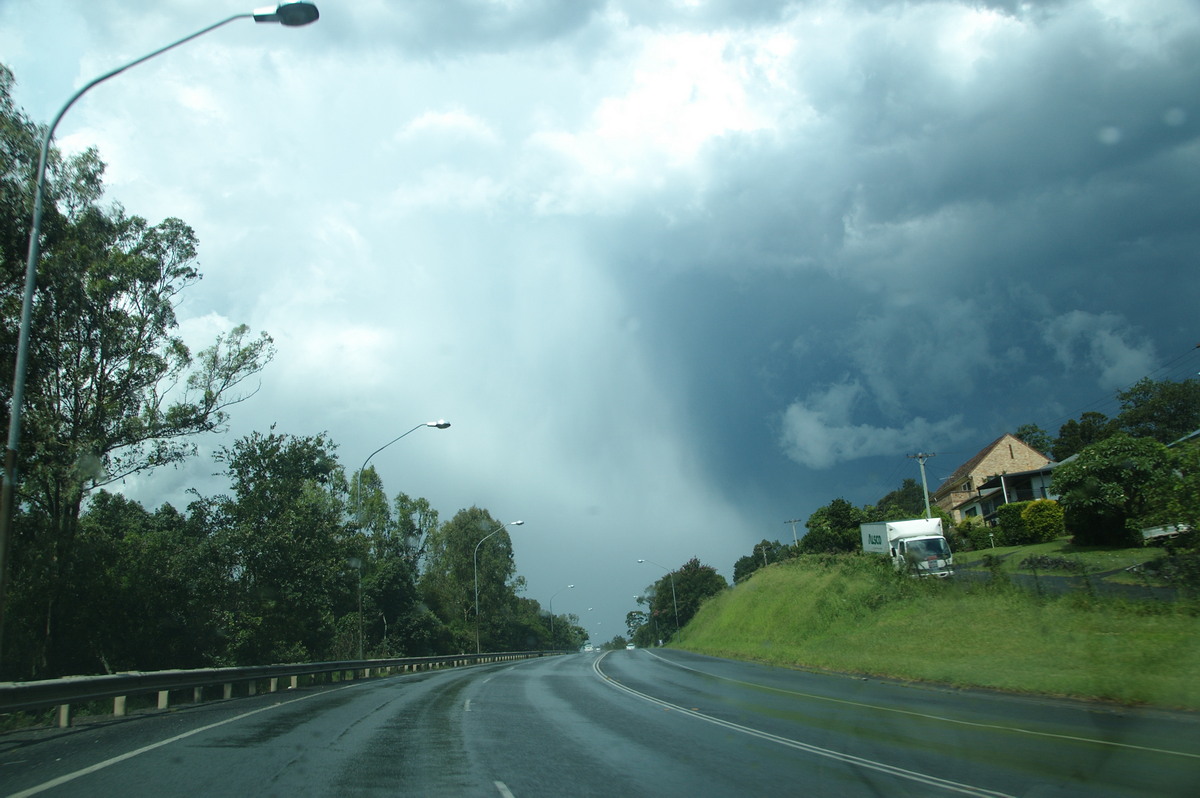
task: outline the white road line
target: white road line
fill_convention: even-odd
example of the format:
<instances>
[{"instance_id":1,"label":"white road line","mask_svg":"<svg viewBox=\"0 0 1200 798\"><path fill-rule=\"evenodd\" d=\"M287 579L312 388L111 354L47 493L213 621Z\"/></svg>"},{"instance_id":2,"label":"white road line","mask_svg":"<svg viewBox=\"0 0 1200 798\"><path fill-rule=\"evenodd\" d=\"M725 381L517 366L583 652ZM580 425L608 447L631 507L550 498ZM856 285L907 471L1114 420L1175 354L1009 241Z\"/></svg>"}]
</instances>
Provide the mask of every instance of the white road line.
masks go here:
<instances>
[{"instance_id":1,"label":"white road line","mask_svg":"<svg viewBox=\"0 0 1200 798\"><path fill-rule=\"evenodd\" d=\"M503 782L497 781L492 782L502 797L505 798L514 798L513 794Z\"/></svg>"},{"instance_id":2,"label":"white road line","mask_svg":"<svg viewBox=\"0 0 1200 798\"><path fill-rule=\"evenodd\" d=\"M604 674L600 667L604 654L593 662L593 671L605 682L611 686L646 701L722 727L819 756L956 793L983 798L1016 798L1007 794L956 782L824 748L773 734L704 714L695 710L667 702L623 685Z\"/></svg>"},{"instance_id":3,"label":"white road line","mask_svg":"<svg viewBox=\"0 0 1200 798\"><path fill-rule=\"evenodd\" d=\"M471 700L467 699L464 704L464 711L466 712L470 712L471 710Z\"/></svg>"},{"instance_id":4,"label":"white road line","mask_svg":"<svg viewBox=\"0 0 1200 798\"><path fill-rule=\"evenodd\" d=\"M977 722L860 702L779 688L740 680L715 674L675 662L651 652L647 652L666 664L716 679L759 689L810 699L903 715L958 725L1018 733L1034 736L1051 738L1181 757L1200 759L1200 754L1084 737L1032 730L1021 727Z\"/></svg>"},{"instance_id":5,"label":"white road line","mask_svg":"<svg viewBox=\"0 0 1200 798\"><path fill-rule=\"evenodd\" d=\"M10 794L7 798L24 798L32 796L142 754L206 731L264 712L311 698L367 684L361 681L329 690L324 690L284 701L254 710L204 726L114 757L51 780L19 792Z\"/></svg>"}]
</instances>

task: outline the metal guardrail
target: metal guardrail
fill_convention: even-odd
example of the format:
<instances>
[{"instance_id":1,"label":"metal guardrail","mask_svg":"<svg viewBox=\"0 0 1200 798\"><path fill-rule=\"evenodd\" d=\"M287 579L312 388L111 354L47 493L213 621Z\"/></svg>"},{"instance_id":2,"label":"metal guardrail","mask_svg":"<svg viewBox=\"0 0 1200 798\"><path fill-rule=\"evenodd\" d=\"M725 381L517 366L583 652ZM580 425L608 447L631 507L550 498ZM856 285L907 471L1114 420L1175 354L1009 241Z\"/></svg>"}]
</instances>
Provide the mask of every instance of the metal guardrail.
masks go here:
<instances>
[{"instance_id":1,"label":"metal guardrail","mask_svg":"<svg viewBox=\"0 0 1200 798\"><path fill-rule=\"evenodd\" d=\"M158 692L158 708L167 709L170 691L192 689L194 702L202 701L203 688L223 685L223 698L232 698L234 685L247 684L247 695L255 695L258 682L270 680L269 692L278 689L278 679L290 679L290 687L295 688L300 676L337 674L348 674L353 678L369 678L373 672L404 672L533 658L564 653L557 651L529 651L479 654L464 654L430 657L396 658L199 669L117 673L104 675L67 677L40 681L0 683L0 714L58 707L60 727L70 724L70 704L114 698L114 715L123 715L126 696Z\"/></svg>"}]
</instances>

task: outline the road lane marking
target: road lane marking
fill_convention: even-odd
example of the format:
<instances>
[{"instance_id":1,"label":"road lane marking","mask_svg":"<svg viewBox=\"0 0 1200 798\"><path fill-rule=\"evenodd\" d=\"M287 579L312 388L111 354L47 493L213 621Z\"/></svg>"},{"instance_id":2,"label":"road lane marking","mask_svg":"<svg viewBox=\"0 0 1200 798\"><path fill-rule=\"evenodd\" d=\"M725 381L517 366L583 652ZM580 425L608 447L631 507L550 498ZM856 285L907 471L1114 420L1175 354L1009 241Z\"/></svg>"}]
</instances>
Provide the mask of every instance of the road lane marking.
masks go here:
<instances>
[{"instance_id":1,"label":"road lane marking","mask_svg":"<svg viewBox=\"0 0 1200 798\"><path fill-rule=\"evenodd\" d=\"M1200 754L1064 734L1040 731L1019 727L970 721L914 711L819 695L758 684L715 674L675 662L651 652L647 652L663 663L712 678L764 690L800 697L884 712L888 712L930 720L979 728L1009 732L1127 749L1152 753L1200 759Z\"/></svg>"},{"instance_id":2,"label":"road lane marking","mask_svg":"<svg viewBox=\"0 0 1200 798\"><path fill-rule=\"evenodd\" d=\"M270 705L200 727L114 757L40 784L19 792L10 794L7 798L26 798L37 794L106 768L110 766L195 735L257 714L323 695L368 684L368 682L361 681L328 690L323 690Z\"/></svg>"},{"instance_id":3,"label":"road lane marking","mask_svg":"<svg viewBox=\"0 0 1200 798\"><path fill-rule=\"evenodd\" d=\"M492 782L502 797L505 798L514 798L513 794L503 782L497 781Z\"/></svg>"},{"instance_id":4,"label":"road lane marking","mask_svg":"<svg viewBox=\"0 0 1200 798\"><path fill-rule=\"evenodd\" d=\"M464 711L466 712L470 712L471 710L471 700L467 699L464 704Z\"/></svg>"},{"instance_id":5,"label":"road lane marking","mask_svg":"<svg viewBox=\"0 0 1200 798\"><path fill-rule=\"evenodd\" d=\"M604 657L600 656L593 663L593 671L605 682L611 686L641 699L668 709L735 731L815 755L948 791L980 798L1016 798L1007 794L932 776L802 742L728 721L685 708L640 692L618 682L605 675L599 666Z\"/></svg>"}]
</instances>

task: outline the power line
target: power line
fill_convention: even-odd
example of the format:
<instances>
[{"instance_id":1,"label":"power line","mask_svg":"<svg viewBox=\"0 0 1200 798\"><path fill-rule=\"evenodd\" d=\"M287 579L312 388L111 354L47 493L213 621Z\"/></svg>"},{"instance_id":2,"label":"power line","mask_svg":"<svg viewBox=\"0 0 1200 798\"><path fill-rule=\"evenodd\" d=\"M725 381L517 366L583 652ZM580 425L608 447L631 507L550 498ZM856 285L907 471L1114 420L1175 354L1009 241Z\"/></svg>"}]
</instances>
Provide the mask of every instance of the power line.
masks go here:
<instances>
[{"instance_id":1,"label":"power line","mask_svg":"<svg viewBox=\"0 0 1200 798\"><path fill-rule=\"evenodd\" d=\"M1180 382L1195 376L1200 367L1200 343L1184 351L1162 365L1124 387L1113 391L1109 396L1096 399L1078 408L1067 415L1059 417L1048 422L1052 428L1047 433L1056 432L1065 423L1076 418L1089 411L1104 412L1098 408L1106 408L1110 411L1104 415L1114 416L1118 412L1120 404L1116 394L1128 391L1144 379L1159 379ZM1185 363L1191 359L1196 359L1192 364Z\"/></svg>"}]
</instances>

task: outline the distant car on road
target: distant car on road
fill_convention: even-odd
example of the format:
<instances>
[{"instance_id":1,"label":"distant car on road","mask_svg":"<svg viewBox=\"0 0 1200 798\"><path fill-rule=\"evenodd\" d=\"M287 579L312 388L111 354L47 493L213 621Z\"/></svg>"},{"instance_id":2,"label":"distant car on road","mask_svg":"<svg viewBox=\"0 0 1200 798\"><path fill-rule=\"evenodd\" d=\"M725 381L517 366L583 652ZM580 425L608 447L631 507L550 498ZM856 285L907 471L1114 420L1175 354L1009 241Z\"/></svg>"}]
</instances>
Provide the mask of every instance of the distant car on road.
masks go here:
<instances>
[{"instance_id":1,"label":"distant car on road","mask_svg":"<svg viewBox=\"0 0 1200 798\"><path fill-rule=\"evenodd\" d=\"M633 650L635 649L635 645L631 643L630 643L626 645L626 649L629 650Z\"/></svg>"}]
</instances>

